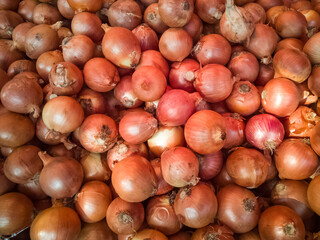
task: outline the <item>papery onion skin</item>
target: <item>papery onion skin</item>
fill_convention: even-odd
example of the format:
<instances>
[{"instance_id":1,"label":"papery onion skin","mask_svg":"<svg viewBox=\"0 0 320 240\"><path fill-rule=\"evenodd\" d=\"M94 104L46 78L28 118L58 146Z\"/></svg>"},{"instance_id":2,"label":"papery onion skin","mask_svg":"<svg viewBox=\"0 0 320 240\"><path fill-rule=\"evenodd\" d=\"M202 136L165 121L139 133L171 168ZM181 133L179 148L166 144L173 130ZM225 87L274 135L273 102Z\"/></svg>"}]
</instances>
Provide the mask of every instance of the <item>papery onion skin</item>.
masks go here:
<instances>
[{"instance_id":1,"label":"papery onion skin","mask_svg":"<svg viewBox=\"0 0 320 240\"><path fill-rule=\"evenodd\" d=\"M202 0L197 0L195 4L195 11L200 18L205 22L211 24L213 24L217 22L221 19L222 15L225 10L225 2L227 1L221 0L210 1Z\"/></svg>"},{"instance_id":2,"label":"papery onion skin","mask_svg":"<svg viewBox=\"0 0 320 240\"><path fill-rule=\"evenodd\" d=\"M116 240L115 235L110 229L107 224L105 220L103 220L101 221L96 223L86 224L85 223L81 230L81 231L77 238L77 240L99 239L110 240Z\"/></svg>"},{"instance_id":3,"label":"papery onion skin","mask_svg":"<svg viewBox=\"0 0 320 240\"><path fill-rule=\"evenodd\" d=\"M320 48L318 43L320 38L320 33L317 33L311 37L305 44L303 48L303 51L306 53L312 64L319 64L320 62Z\"/></svg>"},{"instance_id":4,"label":"papery onion skin","mask_svg":"<svg viewBox=\"0 0 320 240\"><path fill-rule=\"evenodd\" d=\"M27 227L32 223L34 216L34 207L32 201L27 197L23 194L15 192L11 192L0 196L0 235L11 235L16 233L22 230Z\"/></svg>"},{"instance_id":5,"label":"papery onion skin","mask_svg":"<svg viewBox=\"0 0 320 240\"><path fill-rule=\"evenodd\" d=\"M86 12L84 11L92 12L96 12L101 9L101 8L103 4L103 0L92 1L88 0L67 0L67 1L71 8L77 12Z\"/></svg>"},{"instance_id":6,"label":"papery onion skin","mask_svg":"<svg viewBox=\"0 0 320 240\"><path fill-rule=\"evenodd\" d=\"M15 76L22 72L36 72L36 68L34 63L32 61L24 59L20 60L18 60L14 62L11 64L10 65L7 71L8 75L11 79Z\"/></svg>"},{"instance_id":7,"label":"papery onion skin","mask_svg":"<svg viewBox=\"0 0 320 240\"><path fill-rule=\"evenodd\" d=\"M256 197L252 192L245 188L235 185L229 185L224 187L217 193L217 197L219 206L217 214L217 219L224 224L230 228L233 232L238 233L243 233L247 232L251 230L257 226L260 214L260 208L257 201Z\"/></svg>"},{"instance_id":8,"label":"papery onion skin","mask_svg":"<svg viewBox=\"0 0 320 240\"><path fill-rule=\"evenodd\" d=\"M157 158L150 161L152 166L154 169L155 173L157 177L158 188L157 191L156 195L162 195L167 193L174 189L174 187L168 184L164 179L162 174L161 165L161 159L159 158Z\"/></svg>"},{"instance_id":9,"label":"papery onion skin","mask_svg":"<svg viewBox=\"0 0 320 240\"><path fill-rule=\"evenodd\" d=\"M223 156L222 151L219 151L211 154L201 155L196 155L199 162L199 178L204 181L205 180L209 180L213 178L219 174L223 166Z\"/></svg>"},{"instance_id":10,"label":"papery onion skin","mask_svg":"<svg viewBox=\"0 0 320 240\"><path fill-rule=\"evenodd\" d=\"M105 152L111 148L116 142L118 137L118 129L115 121L111 118L103 114L94 114L87 117L82 124L80 128L80 142L83 147L87 150L91 152L97 153L101 153Z\"/></svg>"},{"instance_id":11,"label":"papery onion skin","mask_svg":"<svg viewBox=\"0 0 320 240\"><path fill-rule=\"evenodd\" d=\"M217 239L218 240L233 240L235 239L233 235L234 234L229 227L220 223L216 224L211 223L211 224L208 225L202 228L197 229L193 234L192 236L192 240L196 240L209 239L213 237Z\"/></svg>"},{"instance_id":12,"label":"papery onion skin","mask_svg":"<svg viewBox=\"0 0 320 240\"><path fill-rule=\"evenodd\" d=\"M253 2L250 2L244 5L243 6L244 9L251 14L252 18L252 20L255 24L260 23L265 23L266 19L266 13L263 7L257 3Z\"/></svg>"},{"instance_id":13,"label":"papery onion skin","mask_svg":"<svg viewBox=\"0 0 320 240\"><path fill-rule=\"evenodd\" d=\"M275 153L275 161L277 169L279 173L279 177L282 179L301 180L305 179L311 176L316 170L319 163L318 157L312 149L305 143L304 143L302 139L296 139L288 138L280 144Z\"/></svg>"},{"instance_id":14,"label":"papery onion skin","mask_svg":"<svg viewBox=\"0 0 320 240\"><path fill-rule=\"evenodd\" d=\"M51 240L60 238L65 239L76 240L81 230L81 222L76 212L72 209L68 207L60 206L53 207L46 209L39 213L32 223L30 230L30 236L32 240Z\"/></svg>"},{"instance_id":15,"label":"papery onion skin","mask_svg":"<svg viewBox=\"0 0 320 240\"><path fill-rule=\"evenodd\" d=\"M308 186L307 193L308 203L309 201L310 206L316 214L320 215L319 192L320 179L320 175L318 175L310 182Z\"/></svg>"},{"instance_id":16,"label":"papery onion skin","mask_svg":"<svg viewBox=\"0 0 320 240\"><path fill-rule=\"evenodd\" d=\"M168 238L164 234L159 231L153 229L149 229L145 228L137 233L136 234L132 239L133 240L141 240L145 239L160 240L168 240Z\"/></svg>"},{"instance_id":17,"label":"papery onion skin","mask_svg":"<svg viewBox=\"0 0 320 240\"><path fill-rule=\"evenodd\" d=\"M61 51L59 50L55 50L53 51L48 51L40 55L37 60L36 64L36 68L39 75L40 75L47 83L49 74L54 64L61 62L64 62L63 56Z\"/></svg>"},{"instance_id":18,"label":"papery onion skin","mask_svg":"<svg viewBox=\"0 0 320 240\"><path fill-rule=\"evenodd\" d=\"M320 137L320 123L317 123L315 127L312 130L310 136L310 142L312 149L316 152L319 157L320 155L320 143L319 145Z\"/></svg>"},{"instance_id":19,"label":"papery onion skin","mask_svg":"<svg viewBox=\"0 0 320 240\"><path fill-rule=\"evenodd\" d=\"M144 13L144 22L146 23L158 33L160 33L160 34L167 30L169 28L162 20L160 16L158 6L158 2L152 4L147 7Z\"/></svg>"},{"instance_id":20,"label":"papery onion skin","mask_svg":"<svg viewBox=\"0 0 320 240\"><path fill-rule=\"evenodd\" d=\"M113 170L112 175L112 183L117 194L124 200L130 202L139 202L143 201L152 196L156 194L157 190L157 178L151 163L144 158L138 155L134 155L126 158L116 164ZM127 171L130 169L130 172Z\"/></svg>"},{"instance_id":21,"label":"papery onion skin","mask_svg":"<svg viewBox=\"0 0 320 240\"><path fill-rule=\"evenodd\" d=\"M288 239L292 240L305 239L305 227L303 222L299 216L291 209L285 206L276 205L268 208L261 215L259 222L259 232L261 239L265 240L278 239L288 240Z\"/></svg>"},{"instance_id":22,"label":"papery onion skin","mask_svg":"<svg viewBox=\"0 0 320 240\"><path fill-rule=\"evenodd\" d=\"M233 152L228 156L226 163L226 168L227 172L235 183L241 186L249 188L255 188L259 186L265 182L269 169L270 163L263 155L263 154L256 150L242 147L239 147Z\"/></svg>"},{"instance_id":23,"label":"papery onion skin","mask_svg":"<svg viewBox=\"0 0 320 240\"><path fill-rule=\"evenodd\" d=\"M276 78L271 80L265 85L261 95L261 102L263 107L266 112L273 114L279 117L284 117L288 116L295 111L299 104L300 99L299 98L299 92L297 86L291 81L287 79L283 78Z\"/></svg>"},{"instance_id":24,"label":"papery onion skin","mask_svg":"<svg viewBox=\"0 0 320 240\"><path fill-rule=\"evenodd\" d=\"M236 113L222 113L221 115L223 116L226 124L226 141L223 148L229 148L236 147L242 144L245 140L245 125L244 118L242 118L240 114Z\"/></svg>"},{"instance_id":25,"label":"papery onion skin","mask_svg":"<svg viewBox=\"0 0 320 240\"><path fill-rule=\"evenodd\" d=\"M145 213L143 205L139 202L133 203L128 202L118 197L112 201L107 210L106 215L107 224L113 232L119 235L131 234L139 230L143 222L145 217Z\"/></svg>"},{"instance_id":26,"label":"papery onion skin","mask_svg":"<svg viewBox=\"0 0 320 240\"><path fill-rule=\"evenodd\" d=\"M308 79L308 87L310 91L314 94L319 97L320 95L320 86L319 88L320 82L320 67L315 66L313 69L311 74Z\"/></svg>"},{"instance_id":27,"label":"papery onion skin","mask_svg":"<svg viewBox=\"0 0 320 240\"><path fill-rule=\"evenodd\" d=\"M186 141L190 148L196 152L200 154L208 154L219 151L224 145L226 140L226 128L225 123L222 116L216 112L209 110L202 110L193 114L188 120L185 125L184 133ZM216 121L212 121L213 118Z\"/></svg>"},{"instance_id":28,"label":"papery onion skin","mask_svg":"<svg viewBox=\"0 0 320 240\"><path fill-rule=\"evenodd\" d=\"M10 65L12 63L15 61L23 58L23 56L22 52L14 47L14 42L10 40L6 39L0 39L0 68L6 71Z\"/></svg>"},{"instance_id":29,"label":"papery onion skin","mask_svg":"<svg viewBox=\"0 0 320 240\"><path fill-rule=\"evenodd\" d=\"M136 68L137 70L139 67L146 66L154 66L161 70L166 77L167 78L168 78L169 72L169 66L167 60L163 57L159 51L151 50L146 50L141 54L141 58L139 63Z\"/></svg>"},{"instance_id":30,"label":"papery onion skin","mask_svg":"<svg viewBox=\"0 0 320 240\"><path fill-rule=\"evenodd\" d=\"M216 215L218 206L216 196L209 186L204 183L200 182L195 186L180 188L176 196L174 203L174 209L177 216L180 222L189 227L194 228L199 228L204 227L213 221Z\"/></svg>"}]
</instances>

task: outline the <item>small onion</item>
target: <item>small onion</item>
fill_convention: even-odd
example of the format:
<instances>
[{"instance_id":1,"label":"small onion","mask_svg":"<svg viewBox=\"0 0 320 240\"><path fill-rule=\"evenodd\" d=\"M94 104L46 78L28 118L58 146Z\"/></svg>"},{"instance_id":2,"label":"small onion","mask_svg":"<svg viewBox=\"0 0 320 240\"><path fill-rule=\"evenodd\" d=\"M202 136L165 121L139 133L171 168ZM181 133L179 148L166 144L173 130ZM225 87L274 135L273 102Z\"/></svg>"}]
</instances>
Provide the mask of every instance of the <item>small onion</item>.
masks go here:
<instances>
[{"instance_id":1,"label":"small onion","mask_svg":"<svg viewBox=\"0 0 320 240\"><path fill-rule=\"evenodd\" d=\"M135 28L132 31L139 41L140 43L142 53L143 52L147 50L158 50L158 41L159 43L158 37L155 31L150 27L146 24L145 23L139 25Z\"/></svg>"},{"instance_id":2,"label":"small onion","mask_svg":"<svg viewBox=\"0 0 320 240\"><path fill-rule=\"evenodd\" d=\"M150 161L152 166L154 169L155 173L157 177L158 188L157 191L156 195L162 195L167 193L174 189L174 187L168 184L164 179L162 174L161 165L161 159L159 158L157 158Z\"/></svg>"},{"instance_id":3,"label":"small onion","mask_svg":"<svg viewBox=\"0 0 320 240\"><path fill-rule=\"evenodd\" d=\"M60 13L57 8L49 4L45 3L39 3L41 4L37 4L34 8L32 16L33 18L33 23L37 24L46 24L50 25L62 20L62 17Z\"/></svg>"},{"instance_id":4,"label":"small onion","mask_svg":"<svg viewBox=\"0 0 320 240\"><path fill-rule=\"evenodd\" d=\"M226 141L223 148L231 148L236 147L242 144L245 140L245 127L244 118L242 118L240 114L236 113L223 113L221 114L224 119L226 126Z\"/></svg>"},{"instance_id":5,"label":"small onion","mask_svg":"<svg viewBox=\"0 0 320 240\"><path fill-rule=\"evenodd\" d=\"M39 2L38 0L22 0L19 4L19 6L17 12L26 20L32 22L33 20L33 11L36 5L40 3Z\"/></svg>"},{"instance_id":6,"label":"small onion","mask_svg":"<svg viewBox=\"0 0 320 240\"><path fill-rule=\"evenodd\" d=\"M191 18L189 22L185 25L184 24L183 28L192 38L194 43L195 42L199 41L200 38L203 30L203 24L199 16L194 13L193 13Z\"/></svg>"},{"instance_id":7,"label":"small onion","mask_svg":"<svg viewBox=\"0 0 320 240\"><path fill-rule=\"evenodd\" d=\"M36 62L36 68L38 73L41 77L43 79L47 82L49 77L49 74L51 70L54 65L60 62L64 62L63 56L61 51L59 50L55 50L53 51L48 51L44 53L39 56Z\"/></svg>"},{"instance_id":8,"label":"small onion","mask_svg":"<svg viewBox=\"0 0 320 240\"><path fill-rule=\"evenodd\" d=\"M57 7L60 13L64 18L68 19L72 19L74 17L75 13L74 11L70 6L67 0L57 0Z\"/></svg>"},{"instance_id":9,"label":"small onion","mask_svg":"<svg viewBox=\"0 0 320 240\"><path fill-rule=\"evenodd\" d=\"M7 71L9 77L12 78L20 73L25 72L36 72L36 68L35 63L29 60L23 59L22 60L18 60L10 64L10 65Z\"/></svg>"},{"instance_id":10,"label":"small onion","mask_svg":"<svg viewBox=\"0 0 320 240\"><path fill-rule=\"evenodd\" d=\"M88 116L94 114L102 114L106 112L106 101L102 93L97 92L92 90L88 88L84 88L79 92L77 100L81 105L83 109L86 116Z\"/></svg>"},{"instance_id":11,"label":"small onion","mask_svg":"<svg viewBox=\"0 0 320 240\"><path fill-rule=\"evenodd\" d=\"M14 46L14 42L10 40L4 39L0 39L0 68L6 72L11 63L12 63L15 61L23 58L22 52L21 52L17 49Z\"/></svg>"},{"instance_id":12,"label":"small onion","mask_svg":"<svg viewBox=\"0 0 320 240\"><path fill-rule=\"evenodd\" d=\"M103 4L103 0L92 1L90 0L67 0L67 1L69 5L74 11L79 12L96 12L101 9Z\"/></svg>"},{"instance_id":13,"label":"small onion","mask_svg":"<svg viewBox=\"0 0 320 240\"><path fill-rule=\"evenodd\" d=\"M146 23L153 29L158 33L162 33L168 29L168 27L162 20L160 16L158 7L158 3L153 3L147 7L144 13L144 22Z\"/></svg>"},{"instance_id":14,"label":"small onion","mask_svg":"<svg viewBox=\"0 0 320 240\"><path fill-rule=\"evenodd\" d=\"M159 51L151 50L145 50L141 55L140 61L136 68L137 70L139 67L146 66L152 66L156 67L161 70L166 77L167 78L169 74L169 67L168 63L164 57L163 57Z\"/></svg>"},{"instance_id":15,"label":"small onion","mask_svg":"<svg viewBox=\"0 0 320 240\"><path fill-rule=\"evenodd\" d=\"M310 205L313 210L316 214L320 215L319 195L319 191L318 191L320 183L320 175L318 175L312 180L308 186L307 193L307 198Z\"/></svg>"},{"instance_id":16,"label":"small onion","mask_svg":"<svg viewBox=\"0 0 320 240\"><path fill-rule=\"evenodd\" d=\"M200 18L205 22L211 24L217 23L221 18L225 10L225 1L223 0L215 0L211 1L201 0L197 0L195 4L195 11Z\"/></svg>"},{"instance_id":17,"label":"small onion","mask_svg":"<svg viewBox=\"0 0 320 240\"><path fill-rule=\"evenodd\" d=\"M25 51L25 44L26 34L31 28L35 26L35 24L29 22L25 22L20 24L15 27L12 33L12 39L14 42L14 46L21 51Z\"/></svg>"},{"instance_id":18,"label":"small onion","mask_svg":"<svg viewBox=\"0 0 320 240\"><path fill-rule=\"evenodd\" d=\"M201 155L198 154L196 155L199 162L199 176L201 180L209 180L213 178L219 174L223 166L223 156L221 151L216 152L211 154Z\"/></svg>"}]
</instances>

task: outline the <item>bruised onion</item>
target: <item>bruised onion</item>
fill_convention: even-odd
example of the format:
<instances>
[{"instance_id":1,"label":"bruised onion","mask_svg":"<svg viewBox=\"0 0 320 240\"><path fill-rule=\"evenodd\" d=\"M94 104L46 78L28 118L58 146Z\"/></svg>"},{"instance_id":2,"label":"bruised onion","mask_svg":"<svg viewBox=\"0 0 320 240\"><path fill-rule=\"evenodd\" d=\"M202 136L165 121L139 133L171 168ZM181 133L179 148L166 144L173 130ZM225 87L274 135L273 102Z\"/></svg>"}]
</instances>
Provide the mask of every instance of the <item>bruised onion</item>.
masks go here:
<instances>
[{"instance_id":1,"label":"bruised onion","mask_svg":"<svg viewBox=\"0 0 320 240\"><path fill-rule=\"evenodd\" d=\"M83 88L78 95L77 99L81 105L83 109L86 116L94 114L105 113L106 111L106 101L104 97L101 93L94 91L88 88Z\"/></svg>"},{"instance_id":2,"label":"bruised onion","mask_svg":"<svg viewBox=\"0 0 320 240\"><path fill-rule=\"evenodd\" d=\"M146 23L153 29L158 33L162 33L168 29L168 27L162 20L160 16L158 7L158 3L153 3L147 7L144 13L144 22Z\"/></svg>"},{"instance_id":3,"label":"bruised onion","mask_svg":"<svg viewBox=\"0 0 320 240\"><path fill-rule=\"evenodd\" d=\"M157 190L157 178L153 168L150 162L143 157L138 155L134 155L126 158L116 164L113 170L112 175L112 183L115 190L118 195L124 200L130 202L138 202L143 201L152 196L156 194Z\"/></svg>"},{"instance_id":4,"label":"bruised onion","mask_svg":"<svg viewBox=\"0 0 320 240\"><path fill-rule=\"evenodd\" d=\"M217 23L221 18L225 10L225 0L215 0L211 1L201 0L197 0L195 4L195 11L200 18L205 22L211 24Z\"/></svg>"},{"instance_id":5,"label":"bruised onion","mask_svg":"<svg viewBox=\"0 0 320 240\"><path fill-rule=\"evenodd\" d=\"M59 50L55 50L53 51L49 51L45 52L38 57L36 63L36 68L38 73L41 77L43 79L47 82L49 77L49 74L51 70L54 65L60 62L64 62L63 56L61 51Z\"/></svg>"}]
</instances>

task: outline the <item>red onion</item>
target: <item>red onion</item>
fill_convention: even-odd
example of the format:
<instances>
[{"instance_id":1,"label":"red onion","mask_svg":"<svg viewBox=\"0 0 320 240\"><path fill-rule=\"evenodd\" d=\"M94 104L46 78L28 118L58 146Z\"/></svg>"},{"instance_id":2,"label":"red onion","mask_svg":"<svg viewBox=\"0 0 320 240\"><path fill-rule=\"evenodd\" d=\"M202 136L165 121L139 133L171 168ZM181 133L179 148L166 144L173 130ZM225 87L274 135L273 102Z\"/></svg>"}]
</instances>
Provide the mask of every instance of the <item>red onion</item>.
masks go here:
<instances>
[{"instance_id":1,"label":"red onion","mask_svg":"<svg viewBox=\"0 0 320 240\"><path fill-rule=\"evenodd\" d=\"M147 50L158 50L158 44L159 40L157 35L155 31L146 24L145 23L138 26L132 30L133 34L136 36L140 43L142 53L143 52Z\"/></svg>"}]
</instances>

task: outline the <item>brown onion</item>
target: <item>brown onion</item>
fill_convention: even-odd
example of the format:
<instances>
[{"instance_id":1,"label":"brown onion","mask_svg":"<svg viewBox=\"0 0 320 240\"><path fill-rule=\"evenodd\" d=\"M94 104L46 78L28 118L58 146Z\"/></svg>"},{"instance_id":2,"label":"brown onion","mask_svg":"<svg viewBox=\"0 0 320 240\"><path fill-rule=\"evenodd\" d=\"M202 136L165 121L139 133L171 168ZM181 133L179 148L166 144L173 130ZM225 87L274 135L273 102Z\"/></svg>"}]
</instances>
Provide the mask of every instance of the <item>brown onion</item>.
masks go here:
<instances>
[{"instance_id":1,"label":"brown onion","mask_svg":"<svg viewBox=\"0 0 320 240\"><path fill-rule=\"evenodd\" d=\"M174 210L180 222L189 227L194 228L199 228L204 227L213 221L216 215L218 206L217 201L215 194L207 184L200 182L195 186L180 188L175 198L174 203Z\"/></svg>"},{"instance_id":2,"label":"brown onion","mask_svg":"<svg viewBox=\"0 0 320 240\"><path fill-rule=\"evenodd\" d=\"M192 37L193 41L194 42L195 42L199 41L203 30L203 24L199 16L194 13L193 13L189 22L182 28Z\"/></svg>"},{"instance_id":3,"label":"brown onion","mask_svg":"<svg viewBox=\"0 0 320 240\"><path fill-rule=\"evenodd\" d=\"M263 7L266 11L271 8L275 6L282 5L283 5L284 1L283 3L283 0L257 0L256 2Z\"/></svg>"},{"instance_id":4,"label":"brown onion","mask_svg":"<svg viewBox=\"0 0 320 240\"><path fill-rule=\"evenodd\" d=\"M161 159L159 158L157 158L150 161L157 177L158 188L157 191L156 195L162 195L167 193L174 189L174 187L168 184L164 179L162 174L161 165Z\"/></svg>"},{"instance_id":5,"label":"brown onion","mask_svg":"<svg viewBox=\"0 0 320 240\"><path fill-rule=\"evenodd\" d=\"M251 14L244 8L238 7L234 4L234 0L226 0L226 7L225 11L220 20L220 26L221 34L229 41L235 43L240 43L246 41L248 41L255 29L253 19Z\"/></svg>"},{"instance_id":6,"label":"brown onion","mask_svg":"<svg viewBox=\"0 0 320 240\"><path fill-rule=\"evenodd\" d=\"M88 88L83 88L78 95L77 101L78 99L78 101L81 105L83 109L86 116L94 114L102 114L106 112L106 101L102 93L97 92L92 90Z\"/></svg>"},{"instance_id":7,"label":"brown onion","mask_svg":"<svg viewBox=\"0 0 320 240\"><path fill-rule=\"evenodd\" d=\"M313 36L315 33L319 32L320 24L320 14L314 10L310 9L311 10L304 10L300 12L305 16L305 17L307 21L308 25L307 29L308 31L308 36L309 38ZM305 2L309 2L307 1L302 1Z\"/></svg>"},{"instance_id":8,"label":"brown onion","mask_svg":"<svg viewBox=\"0 0 320 240\"><path fill-rule=\"evenodd\" d=\"M62 17L60 13L57 8L49 4L45 3L40 3L34 7L33 14L33 23L38 24L46 24L50 25L62 20Z\"/></svg>"},{"instance_id":9,"label":"brown onion","mask_svg":"<svg viewBox=\"0 0 320 240\"><path fill-rule=\"evenodd\" d=\"M21 16L15 12L8 10L0 10L0 38L5 39L11 39L13 31L15 27L23 22L23 20Z\"/></svg>"},{"instance_id":10,"label":"brown onion","mask_svg":"<svg viewBox=\"0 0 320 240\"><path fill-rule=\"evenodd\" d=\"M205 155L200 155L198 154L196 155L199 162L199 176L201 180L209 180L213 178L218 175L222 168L223 164L223 156L221 151L219 151L214 153Z\"/></svg>"},{"instance_id":11,"label":"brown onion","mask_svg":"<svg viewBox=\"0 0 320 240\"><path fill-rule=\"evenodd\" d=\"M200 18L205 22L211 24L218 22L221 18L225 10L225 5L226 1L224 0L215 0L211 1L201 0L197 0L195 4L195 11Z\"/></svg>"},{"instance_id":12,"label":"brown onion","mask_svg":"<svg viewBox=\"0 0 320 240\"><path fill-rule=\"evenodd\" d=\"M226 141L223 148L231 148L236 147L242 144L245 140L245 133L244 135L245 125L244 120L245 120L240 114L236 113L223 113L220 115L222 115L225 121L226 127Z\"/></svg>"},{"instance_id":13,"label":"brown onion","mask_svg":"<svg viewBox=\"0 0 320 240\"><path fill-rule=\"evenodd\" d=\"M136 240L142 240L146 239L159 240L168 240L168 238L161 232L153 229L149 229L145 228L137 233L131 238L129 239Z\"/></svg>"},{"instance_id":14,"label":"brown onion","mask_svg":"<svg viewBox=\"0 0 320 240\"><path fill-rule=\"evenodd\" d=\"M91 12L96 12L101 9L101 8L103 4L103 0L92 1L88 0L67 0L71 8L77 12L86 12L84 11Z\"/></svg>"},{"instance_id":15,"label":"brown onion","mask_svg":"<svg viewBox=\"0 0 320 240\"><path fill-rule=\"evenodd\" d=\"M9 192L14 188L15 184L8 179L5 175L3 170L3 166L4 164L1 160L0 163L0 179L1 183L0 188L0 196L8 192ZM2 148L1 149L2 151Z\"/></svg>"},{"instance_id":16,"label":"brown onion","mask_svg":"<svg viewBox=\"0 0 320 240\"><path fill-rule=\"evenodd\" d=\"M283 38L298 38L303 36L307 34L307 27L308 25L306 19L302 13L295 10L287 10L289 11L285 11L278 16L275 22L275 29L279 35Z\"/></svg>"},{"instance_id":17,"label":"brown onion","mask_svg":"<svg viewBox=\"0 0 320 240\"><path fill-rule=\"evenodd\" d=\"M320 95L320 89L319 85L320 81L320 68L316 66L313 69L311 74L309 78L308 79L308 87L311 91L314 94L319 97Z\"/></svg>"},{"instance_id":18,"label":"brown onion","mask_svg":"<svg viewBox=\"0 0 320 240\"><path fill-rule=\"evenodd\" d=\"M40 3L39 2L38 0L22 0L19 4L18 10L17 12L26 20L32 22L33 20L33 11L36 5Z\"/></svg>"},{"instance_id":19,"label":"brown onion","mask_svg":"<svg viewBox=\"0 0 320 240\"><path fill-rule=\"evenodd\" d=\"M144 13L144 22L146 23L158 33L162 33L168 29L168 27L162 20L160 16L158 7L158 3L153 3L147 7Z\"/></svg>"},{"instance_id":20,"label":"brown onion","mask_svg":"<svg viewBox=\"0 0 320 240\"><path fill-rule=\"evenodd\" d=\"M110 26L115 27L121 27L126 28L130 30L132 30L136 27L141 23L142 15L140 8L137 2L132 0L118 0L113 3L108 10L108 13L107 13Z\"/></svg>"},{"instance_id":21,"label":"brown onion","mask_svg":"<svg viewBox=\"0 0 320 240\"><path fill-rule=\"evenodd\" d=\"M11 63L12 63L15 61L23 58L23 54L19 50L15 48L14 43L13 41L5 39L0 39L0 68L6 72Z\"/></svg>"},{"instance_id":22,"label":"brown onion","mask_svg":"<svg viewBox=\"0 0 320 240\"><path fill-rule=\"evenodd\" d=\"M210 224L202 228L198 229L194 232L192 236L192 240L196 240L209 239L213 237L217 239L218 240L234 240L233 233L230 229L230 228L225 225L219 223L217 224Z\"/></svg>"},{"instance_id":23,"label":"brown onion","mask_svg":"<svg viewBox=\"0 0 320 240\"><path fill-rule=\"evenodd\" d=\"M130 202L138 202L143 201L152 196L156 194L157 190L157 178L153 168L150 162L143 157L138 155L134 155L126 158L116 164L113 170L112 175L112 183L115 190L118 195L124 200Z\"/></svg>"},{"instance_id":24,"label":"brown onion","mask_svg":"<svg viewBox=\"0 0 320 240\"><path fill-rule=\"evenodd\" d=\"M133 34L136 36L140 43L142 53L143 52L147 50L158 50L158 44L159 40L157 35L155 31L150 27L146 24L144 23L137 26L137 27L132 30Z\"/></svg>"},{"instance_id":25,"label":"brown onion","mask_svg":"<svg viewBox=\"0 0 320 240\"><path fill-rule=\"evenodd\" d=\"M307 190L307 198L310 205L313 210L316 214L320 215L319 198L319 190L318 192L320 181L320 175L319 175L315 177L310 183Z\"/></svg>"},{"instance_id":26,"label":"brown onion","mask_svg":"<svg viewBox=\"0 0 320 240\"><path fill-rule=\"evenodd\" d=\"M320 127L320 123L317 123L315 127L312 130L310 136L310 143L312 148L318 155L319 157L320 153L320 143L319 145L320 137L319 131Z\"/></svg>"},{"instance_id":27,"label":"brown onion","mask_svg":"<svg viewBox=\"0 0 320 240\"><path fill-rule=\"evenodd\" d=\"M246 4L242 7L250 14L251 14L253 23L255 24L260 23L265 23L266 19L266 13L263 7L257 3L251 2L250 2Z\"/></svg>"},{"instance_id":28,"label":"brown onion","mask_svg":"<svg viewBox=\"0 0 320 240\"><path fill-rule=\"evenodd\" d=\"M54 65L60 62L64 62L63 56L61 51L59 50L56 50L52 51L48 51L44 53L39 56L36 62L36 68L38 73L41 77L43 79L47 82L49 78L49 74L53 66Z\"/></svg>"},{"instance_id":29,"label":"brown onion","mask_svg":"<svg viewBox=\"0 0 320 240\"><path fill-rule=\"evenodd\" d=\"M301 180L305 179L311 176L316 170L319 163L318 157L312 149L305 143L300 139L295 139L289 138L282 142L275 152L275 161L277 169L279 173L279 177L282 179Z\"/></svg>"},{"instance_id":30,"label":"brown onion","mask_svg":"<svg viewBox=\"0 0 320 240\"><path fill-rule=\"evenodd\" d=\"M273 64L272 63L267 65L263 64L264 63L259 63L259 73L257 79L255 81L255 85L258 86L262 86L266 85L267 82L274 78L274 74L275 72L273 68Z\"/></svg>"},{"instance_id":31,"label":"brown onion","mask_svg":"<svg viewBox=\"0 0 320 240\"><path fill-rule=\"evenodd\" d=\"M143 66L152 66L156 67L162 71L166 78L168 77L169 73L169 67L168 63L164 57L163 57L159 51L151 50L147 50L143 52L142 52L139 64L137 65L136 69Z\"/></svg>"},{"instance_id":32,"label":"brown onion","mask_svg":"<svg viewBox=\"0 0 320 240\"><path fill-rule=\"evenodd\" d=\"M311 37L305 44L303 50L307 55L312 64L319 64L320 62L320 50L318 42L319 42L320 37L320 33L317 33Z\"/></svg>"},{"instance_id":33,"label":"brown onion","mask_svg":"<svg viewBox=\"0 0 320 240\"><path fill-rule=\"evenodd\" d=\"M0 5L0 9L5 10L10 10L14 11L17 10L18 6L20 1L18 0L5 0L3 1L2 1Z\"/></svg>"},{"instance_id":34,"label":"brown onion","mask_svg":"<svg viewBox=\"0 0 320 240\"><path fill-rule=\"evenodd\" d=\"M74 11L70 6L67 0L57 0L57 7L60 13L64 18L68 19L72 19L74 17L75 13Z\"/></svg>"},{"instance_id":35,"label":"brown onion","mask_svg":"<svg viewBox=\"0 0 320 240\"><path fill-rule=\"evenodd\" d=\"M288 38L281 40L277 45L275 52L277 52L282 49L287 48L294 49L302 51L304 45L302 41L296 38Z\"/></svg>"},{"instance_id":36,"label":"brown onion","mask_svg":"<svg viewBox=\"0 0 320 240\"><path fill-rule=\"evenodd\" d=\"M16 75L22 72L36 72L36 68L35 63L29 60L23 59L22 60L18 60L14 62L11 64L10 65L7 71L9 77L12 78Z\"/></svg>"},{"instance_id":37,"label":"brown onion","mask_svg":"<svg viewBox=\"0 0 320 240\"><path fill-rule=\"evenodd\" d=\"M226 170L226 164L224 164L220 172L219 173L212 181L216 186L220 188L226 186L230 184L233 184L232 178L229 175Z\"/></svg>"},{"instance_id":38,"label":"brown onion","mask_svg":"<svg viewBox=\"0 0 320 240\"><path fill-rule=\"evenodd\" d=\"M30 226L33 220L34 216L34 207L31 200L23 194L15 192L11 193L7 193L1 196L0 197L0 217L1 221L0 228L0 233L3 237L3 235L12 235Z\"/></svg>"},{"instance_id":39,"label":"brown onion","mask_svg":"<svg viewBox=\"0 0 320 240\"><path fill-rule=\"evenodd\" d=\"M31 181L30 181L27 183L23 184L19 184L17 188L18 192L25 194L28 197L33 200L41 200L47 198L47 196L43 191L40 185L39 180L40 179L35 179Z\"/></svg>"},{"instance_id":40,"label":"brown onion","mask_svg":"<svg viewBox=\"0 0 320 240\"><path fill-rule=\"evenodd\" d=\"M245 188L235 185L229 185L222 188L217 194L219 209L218 207L217 217L219 221L229 227L233 232L238 233L245 233L251 230L257 226L260 214L260 208L256 196L252 192Z\"/></svg>"},{"instance_id":41,"label":"brown onion","mask_svg":"<svg viewBox=\"0 0 320 240\"><path fill-rule=\"evenodd\" d=\"M4 70L0 68L0 92L2 88L10 79L8 75ZM2 104L1 106L3 107Z\"/></svg>"},{"instance_id":42,"label":"brown onion","mask_svg":"<svg viewBox=\"0 0 320 240\"><path fill-rule=\"evenodd\" d=\"M114 235L115 235L110 229L107 224L105 220L103 220L101 221L96 223L84 224L79 235L78 234L77 240L99 239L110 240L114 240L116 239Z\"/></svg>"},{"instance_id":43,"label":"brown onion","mask_svg":"<svg viewBox=\"0 0 320 240\"><path fill-rule=\"evenodd\" d=\"M9 113L4 113L0 115L0 123L1 121L0 130L0 144L1 146L12 147L16 147L21 146L25 144L31 140L34 136L35 132L34 126L32 122L29 118L22 115L16 113L8 112Z\"/></svg>"},{"instance_id":44,"label":"brown onion","mask_svg":"<svg viewBox=\"0 0 320 240\"><path fill-rule=\"evenodd\" d=\"M266 19L267 24L270 24L270 26L275 27L275 23L279 15L283 13L284 12L289 10L287 6L281 4L281 5L274 6L267 10L266 13Z\"/></svg>"}]
</instances>

